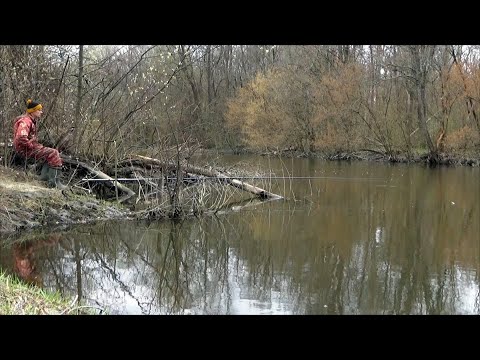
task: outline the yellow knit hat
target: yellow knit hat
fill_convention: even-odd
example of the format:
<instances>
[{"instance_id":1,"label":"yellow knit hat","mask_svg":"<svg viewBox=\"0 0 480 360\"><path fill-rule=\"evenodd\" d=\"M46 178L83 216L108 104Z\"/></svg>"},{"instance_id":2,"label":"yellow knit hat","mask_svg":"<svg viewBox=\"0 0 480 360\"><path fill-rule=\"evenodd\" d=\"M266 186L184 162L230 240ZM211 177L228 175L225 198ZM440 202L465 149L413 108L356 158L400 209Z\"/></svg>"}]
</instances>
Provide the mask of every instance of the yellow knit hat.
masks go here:
<instances>
[{"instance_id":1,"label":"yellow knit hat","mask_svg":"<svg viewBox=\"0 0 480 360\"><path fill-rule=\"evenodd\" d=\"M42 109L42 105L39 103L35 102L30 99L28 99L27 102L27 113L31 113Z\"/></svg>"}]
</instances>

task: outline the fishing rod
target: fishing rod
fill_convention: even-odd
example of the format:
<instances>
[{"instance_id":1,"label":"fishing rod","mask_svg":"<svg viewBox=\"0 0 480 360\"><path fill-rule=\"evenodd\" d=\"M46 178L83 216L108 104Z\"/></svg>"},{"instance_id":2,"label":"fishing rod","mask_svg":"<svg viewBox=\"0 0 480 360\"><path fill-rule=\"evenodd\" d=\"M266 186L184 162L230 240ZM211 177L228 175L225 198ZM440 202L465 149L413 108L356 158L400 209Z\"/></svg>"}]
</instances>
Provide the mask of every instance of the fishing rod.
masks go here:
<instances>
[{"instance_id":1,"label":"fishing rod","mask_svg":"<svg viewBox=\"0 0 480 360\"><path fill-rule=\"evenodd\" d=\"M313 180L317 179L338 180L345 180L368 181L385 181L385 178L360 178L338 177L307 176L237 176L227 177L204 176L199 177L183 177L182 180L238 180L245 179L252 180L250 179L273 180L283 179L290 180ZM115 179L89 178L83 178L82 181L110 181L114 180L119 181L143 181L160 180L164 179L169 180L176 180L178 177L142 177L140 178L119 178Z\"/></svg>"}]
</instances>

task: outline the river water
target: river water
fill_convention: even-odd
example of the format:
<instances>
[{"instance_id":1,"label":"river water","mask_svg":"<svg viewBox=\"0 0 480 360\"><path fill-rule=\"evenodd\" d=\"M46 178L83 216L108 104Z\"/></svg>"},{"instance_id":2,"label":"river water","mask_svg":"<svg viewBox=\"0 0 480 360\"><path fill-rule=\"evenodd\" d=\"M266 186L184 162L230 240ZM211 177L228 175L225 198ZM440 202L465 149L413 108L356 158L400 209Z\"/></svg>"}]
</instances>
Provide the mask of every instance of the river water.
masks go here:
<instances>
[{"instance_id":1,"label":"river water","mask_svg":"<svg viewBox=\"0 0 480 360\"><path fill-rule=\"evenodd\" d=\"M43 235L25 245L4 247L0 253L0 265L49 290L59 291L66 296L75 297L110 314L479 314L480 232L480 169L471 167L429 168L422 165L389 164L369 162L329 162L311 159L285 159L249 156L226 156L218 160L221 165L253 169L274 179L252 179L246 181L283 196L286 199L255 204L229 212L177 222L166 221L144 222L121 221L77 226L66 232ZM252 196L245 192L243 196L247 199Z\"/></svg>"}]
</instances>

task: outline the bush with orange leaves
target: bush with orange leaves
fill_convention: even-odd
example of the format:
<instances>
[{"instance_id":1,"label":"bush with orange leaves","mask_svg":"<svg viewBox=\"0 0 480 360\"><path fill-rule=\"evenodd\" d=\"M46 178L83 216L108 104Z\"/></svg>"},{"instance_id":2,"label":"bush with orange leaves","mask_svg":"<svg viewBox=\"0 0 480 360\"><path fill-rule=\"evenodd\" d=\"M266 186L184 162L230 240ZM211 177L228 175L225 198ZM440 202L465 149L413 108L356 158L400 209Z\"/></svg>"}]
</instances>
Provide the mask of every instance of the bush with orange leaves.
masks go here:
<instances>
[{"instance_id":1,"label":"bush with orange leaves","mask_svg":"<svg viewBox=\"0 0 480 360\"><path fill-rule=\"evenodd\" d=\"M445 150L454 154L461 155L474 150L480 145L480 137L477 131L468 125L465 125L459 129L451 132L446 138L445 145Z\"/></svg>"}]
</instances>

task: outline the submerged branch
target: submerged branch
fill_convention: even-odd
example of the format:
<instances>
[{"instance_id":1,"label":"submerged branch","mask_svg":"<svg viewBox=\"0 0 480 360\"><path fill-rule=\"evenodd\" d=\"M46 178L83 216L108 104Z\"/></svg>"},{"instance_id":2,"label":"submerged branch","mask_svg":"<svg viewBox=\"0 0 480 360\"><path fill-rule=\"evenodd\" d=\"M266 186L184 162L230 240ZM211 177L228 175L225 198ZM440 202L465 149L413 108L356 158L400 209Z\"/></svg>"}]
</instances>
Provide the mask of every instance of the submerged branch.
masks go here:
<instances>
[{"instance_id":1,"label":"submerged branch","mask_svg":"<svg viewBox=\"0 0 480 360\"><path fill-rule=\"evenodd\" d=\"M259 196L260 198L277 199L282 199L284 198L280 195L272 193L264 189L254 186L243 181L237 179L233 177L230 177L218 171L208 169L186 164L187 165L181 165L182 170L187 172L205 176L214 177L221 179L225 181L230 185ZM177 164L173 163L163 162L157 159L147 157L139 155L131 155L136 159L140 160L146 164L154 164L162 167L166 169L177 169Z\"/></svg>"}]
</instances>

